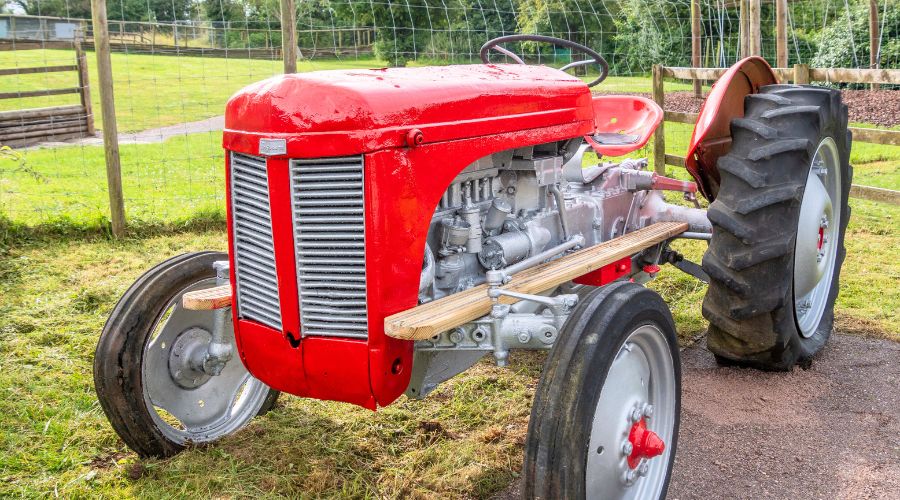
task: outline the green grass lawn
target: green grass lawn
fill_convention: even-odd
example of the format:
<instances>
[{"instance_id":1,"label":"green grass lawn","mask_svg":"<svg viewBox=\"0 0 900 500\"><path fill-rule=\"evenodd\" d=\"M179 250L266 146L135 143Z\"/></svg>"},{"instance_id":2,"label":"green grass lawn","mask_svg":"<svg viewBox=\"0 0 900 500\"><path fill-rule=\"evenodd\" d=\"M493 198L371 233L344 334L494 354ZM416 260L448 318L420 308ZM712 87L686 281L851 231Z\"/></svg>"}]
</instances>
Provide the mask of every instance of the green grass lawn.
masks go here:
<instances>
[{"instance_id":1,"label":"green grass lawn","mask_svg":"<svg viewBox=\"0 0 900 500\"><path fill-rule=\"evenodd\" d=\"M112 61L117 122L120 131L137 131L193 121L223 114L225 101L243 86L282 73L282 61L214 58L163 55L112 53ZM28 67L75 64L74 50L29 50L0 52L0 68ZM75 72L61 72L0 77L3 93L78 86ZM0 100L0 111L79 103L77 94ZM373 59L348 59L342 60L330 60L298 61L298 71L376 67L383 64ZM97 83L95 54L90 51L87 55L97 127L102 128Z\"/></svg>"}]
</instances>

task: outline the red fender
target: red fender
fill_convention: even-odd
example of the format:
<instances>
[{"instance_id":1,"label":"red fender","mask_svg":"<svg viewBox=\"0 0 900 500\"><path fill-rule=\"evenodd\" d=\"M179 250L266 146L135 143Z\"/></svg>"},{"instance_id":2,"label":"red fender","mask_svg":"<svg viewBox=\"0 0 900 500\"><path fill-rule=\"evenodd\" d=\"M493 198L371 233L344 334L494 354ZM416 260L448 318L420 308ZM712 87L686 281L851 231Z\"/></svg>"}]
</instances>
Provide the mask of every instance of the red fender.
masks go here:
<instances>
[{"instance_id":1,"label":"red fender","mask_svg":"<svg viewBox=\"0 0 900 500\"><path fill-rule=\"evenodd\" d=\"M717 167L717 159L730 151L731 143L730 123L735 118L742 117L744 113L744 98L749 94L758 93L761 86L779 83L777 77L767 62L762 57L752 56L740 61L734 65L716 82L702 107L692 135L688 151L685 157L685 167L697 182L701 192L709 201L714 201L719 188L720 177Z\"/></svg>"}]
</instances>

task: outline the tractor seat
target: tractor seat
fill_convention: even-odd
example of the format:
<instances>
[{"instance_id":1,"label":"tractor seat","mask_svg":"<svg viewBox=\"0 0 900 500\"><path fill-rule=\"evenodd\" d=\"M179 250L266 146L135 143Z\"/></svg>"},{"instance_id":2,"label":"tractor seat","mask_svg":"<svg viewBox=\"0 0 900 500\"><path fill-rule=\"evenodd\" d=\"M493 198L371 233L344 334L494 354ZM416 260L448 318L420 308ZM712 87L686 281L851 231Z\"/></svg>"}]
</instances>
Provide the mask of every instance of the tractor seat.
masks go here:
<instances>
[{"instance_id":1,"label":"tractor seat","mask_svg":"<svg viewBox=\"0 0 900 500\"><path fill-rule=\"evenodd\" d=\"M595 142L602 145L621 145L634 144L640 139L640 135L636 135L613 133L595 133L592 137Z\"/></svg>"},{"instance_id":2,"label":"tractor seat","mask_svg":"<svg viewBox=\"0 0 900 500\"><path fill-rule=\"evenodd\" d=\"M663 112L656 103L646 98L635 96L595 95L592 99L592 106L594 114L594 134L586 135L585 139L598 155L611 156L622 156L643 147L647 142L663 118Z\"/></svg>"}]
</instances>

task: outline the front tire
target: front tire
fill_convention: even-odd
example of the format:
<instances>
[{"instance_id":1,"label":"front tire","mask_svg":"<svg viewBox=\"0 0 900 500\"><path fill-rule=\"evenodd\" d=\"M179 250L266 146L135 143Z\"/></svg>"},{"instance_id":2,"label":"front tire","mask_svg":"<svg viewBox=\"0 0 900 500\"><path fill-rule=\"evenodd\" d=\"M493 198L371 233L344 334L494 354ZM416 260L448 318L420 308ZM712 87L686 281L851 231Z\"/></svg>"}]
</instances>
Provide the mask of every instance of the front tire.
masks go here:
<instances>
[{"instance_id":1,"label":"front tire","mask_svg":"<svg viewBox=\"0 0 900 500\"><path fill-rule=\"evenodd\" d=\"M633 283L619 282L602 287L585 296L571 315L546 361L533 406L526 445L524 471L524 497L545 499L626 498L657 499L665 497L674 461L680 418L680 361L674 323L664 301L654 292Z\"/></svg>"},{"instance_id":2,"label":"front tire","mask_svg":"<svg viewBox=\"0 0 900 500\"><path fill-rule=\"evenodd\" d=\"M711 281L703 304L703 314L709 321L708 346L718 360L772 370L787 370L811 357L824 346L833 329L835 300L838 292L840 269L845 256L844 236L850 213L847 202L852 174L849 159L851 138L847 128L847 112L839 91L808 86L770 85L745 98L745 117L732 120L732 150L717 161L722 185L708 212L714 233L702 264Z\"/></svg>"},{"instance_id":3,"label":"front tire","mask_svg":"<svg viewBox=\"0 0 900 500\"><path fill-rule=\"evenodd\" d=\"M239 429L255 416L267 412L274 404L279 394L250 376L238 357L236 352L219 375L213 376L193 369L183 362L194 351L205 349L212 329L213 315L212 311L188 311L181 306L181 298L186 292L217 285L213 262L227 259L227 254L216 252L197 252L174 257L158 265L141 276L120 299L105 325L95 353L94 366L95 391L112 427L129 447L143 457L167 457L176 454L191 444L212 442Z\"/></svg>"}]
</instances>

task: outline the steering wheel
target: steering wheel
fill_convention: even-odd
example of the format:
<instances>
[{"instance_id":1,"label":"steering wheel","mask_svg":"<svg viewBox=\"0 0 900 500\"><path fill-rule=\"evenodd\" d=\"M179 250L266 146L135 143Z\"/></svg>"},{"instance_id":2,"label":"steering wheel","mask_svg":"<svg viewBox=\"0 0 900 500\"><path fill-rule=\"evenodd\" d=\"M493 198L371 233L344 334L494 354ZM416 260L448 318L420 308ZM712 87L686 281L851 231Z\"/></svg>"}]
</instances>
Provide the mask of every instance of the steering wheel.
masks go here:
<instances>
[{"instance_id":1,"label":"steering wheel","mask_svg":"<svg viewBox=\"0 0 900 500\"><path fill-rule=\"evenodd\" d=\"M575 67L596 64L600 69L600 76L586 85L592 87L604 81L608 75L609 69L607 61L598 53L586 46L570 41L554 37L539 35L517 34L498 37L490 40L481 47L480 54L482 61L486 64L490 64L490 51L494 50L505 55L520 64L527 64L519 56L499 45L511 42L531 41L545 43L568 48L585 54L590 58L585 60L572 62L560 68L561 72Z\"/></svg>"}]
</instances>

